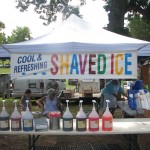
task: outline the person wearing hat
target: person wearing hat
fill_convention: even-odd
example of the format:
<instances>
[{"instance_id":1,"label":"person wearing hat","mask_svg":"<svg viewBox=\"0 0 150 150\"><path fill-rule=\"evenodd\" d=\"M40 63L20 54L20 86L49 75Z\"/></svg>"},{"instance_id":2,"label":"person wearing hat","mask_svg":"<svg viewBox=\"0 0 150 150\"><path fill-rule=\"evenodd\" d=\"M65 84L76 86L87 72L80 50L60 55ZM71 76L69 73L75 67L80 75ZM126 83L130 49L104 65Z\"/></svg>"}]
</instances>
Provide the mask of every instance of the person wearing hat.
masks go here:
<instances>
[{"instance_id":1,"label":"person wearing hat","mask_svg":"<svg viewBox=\"0 0 150 150\"><path fill-rule=\"evenodd\" d=\"M44 115L44 116L48 117L48 112L58 111L58 107L61 107L62 104L61 104L56 95L56 93L55 89L51 88L47 91L47 96L45 96L38 100L36 102L41 109L41 111Z\"/></svg>"},{"instance_id":2,"label":"person wearing hat","mask_svg":"<svg viewBox=\"0 0 150 150\"><path fill-rule=\"evenodd\" d=\"M117 99L121 100L125 100L123 97L122 99L120 95L122 95L126 97L128 96L124 93L122 88L118 80L117 79L113 79L109 81L101 91L102 96L101 97L101 103L103 108L103 112L105 112L106 108L107 105L106 100L110 100L109 107L110 111L112 114L113 116L115 111L115 110L117 106Z\"/></svg>"}]
</instances>

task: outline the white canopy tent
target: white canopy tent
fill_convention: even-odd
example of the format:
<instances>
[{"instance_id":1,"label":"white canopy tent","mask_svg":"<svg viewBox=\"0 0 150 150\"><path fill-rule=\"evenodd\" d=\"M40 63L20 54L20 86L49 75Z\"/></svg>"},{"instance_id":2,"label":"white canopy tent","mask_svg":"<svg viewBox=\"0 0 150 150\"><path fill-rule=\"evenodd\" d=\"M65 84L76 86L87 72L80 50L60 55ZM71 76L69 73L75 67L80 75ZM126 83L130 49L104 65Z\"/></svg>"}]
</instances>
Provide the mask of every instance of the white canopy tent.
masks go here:
<instances>
[{"instance_id":1,"label":"white canopy tent","mask_svg":"<svg viewBox=\"0 0 150 150\"><path fill-rule=\"evenodd\" d=\"M106 30L94 28L89 24L78 17L72 14L67 20L63 22L61 26L53 30L49 33L40 37L27 41L14 44L9 44L1 45L1 48L11 53L12 60L11 63L12 69L11 73L13 78L19 78L17 77L26 78L36 78L34 77L43 78L78 78L136 78L136 71L131 68L136 68L137 64L137 51L139 51L142 56L149 54L147 47L149 48L149 42L135 39L116 34ZM45 68L37 67L41 69L37 69L35 72L35 68L21 69L14 69L14 67L23 65L22 68L24 68L26 64L31 64L35 63L39 65L37 61L47 62ZM129 68L126 68L126 70L129 74L124 74L125 70L119 75L120 73L121 66L118 67L120 68L117 72L119 73L114 73L115 67L115 62L120 65L127 66L129 65ZM107 62L108 65L112 65L110 69L105 69L105 72L102 76L101 72L103 72L104 66L108 67L104 61L100 63L101 60L97 60L99 56L99 59L110 59ZM110 57L116 57L127 61L121 63L121 61L116 61ZM70 68L65 70L61 70L62 65L66 66ZM23 60L23 62L19 62L19 58L28 59L30 60ZM48 70L53 70L53 74L48 74ZM131 58L129 58L129 63L127 60L127 55L131 55ZM83 65L89 64L89 62L93 64L87 67ZM64 64L64 59L67 63L68 60L69 65ZM99 69L99 71L94 69L92 68L95 67ZM128 72L135 72L132 75ZM90 75L86 72L90 70ZM44 75L39 75L39 71L42 74ZM77 66L79 62L81 66ZM70 65L72 65L73 69L71 69ZM56 57L55 54L60 54ZM107 54L103 57L102 54ZM62 62L63 60L63 64L59 64ZM144 47L146 49L144 52ZM96 76L94 75L96 71ZM121 52L121 56L119 55ZM131 63L131 67L129 64ZM58 67L60 70L58 71ZM128 65L125 64L128 63Z\"/></svg>"},{"instance_id":2,"label":"white canopy tent","mask_svg":"<svg viewBox=\"0 0 150 150\"><path fill-rule=\"evenodd\" d=\"M6 51L8 50L2 49L0 47L0 59L3 58L11 59L10 58L10 52Z\"/></svg>"}]
</instances>

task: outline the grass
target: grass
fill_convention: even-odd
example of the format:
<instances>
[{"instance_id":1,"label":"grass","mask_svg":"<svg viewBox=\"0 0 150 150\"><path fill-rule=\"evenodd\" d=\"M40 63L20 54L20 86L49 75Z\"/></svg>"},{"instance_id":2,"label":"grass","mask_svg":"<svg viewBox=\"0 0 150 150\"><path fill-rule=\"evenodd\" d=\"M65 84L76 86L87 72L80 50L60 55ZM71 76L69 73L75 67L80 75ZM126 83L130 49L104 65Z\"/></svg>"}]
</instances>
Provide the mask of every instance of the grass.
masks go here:
<instances>
[{"instance_id":1,"label":"grass","mask_svg":"<svg viewBox=\"0 0 150 150\"><path fill-rule=\"evenodd\" d=\"M10 68L0 68L0 74L4 74L2 73L6 74L10 74Z\"/></svg>"},{"instance_id":2,"label":"grass","mask_svg":"<svg viewBox=\"0 0 150 150\"><path fill-rule=\"evenodd\" d=\"M75 89L76 88L75 85L70 85L69 86L68 81L67 79L65 83L66 85L66 89Z\"/></svg>"},{"instance_id":3,"label":"grass","mask_svg":"<svg viewBox=\"0 0 150 150\"><path fill-rule=\"evenodd\" d=\"M1 60L0 61L0 66L1 66L0 70L0 74L5 73L6 74L10 74L10 68L4 68L3 65L11 63L10 62L10 60L3 60L5 61Z\"/></svg>"}]
</instances>

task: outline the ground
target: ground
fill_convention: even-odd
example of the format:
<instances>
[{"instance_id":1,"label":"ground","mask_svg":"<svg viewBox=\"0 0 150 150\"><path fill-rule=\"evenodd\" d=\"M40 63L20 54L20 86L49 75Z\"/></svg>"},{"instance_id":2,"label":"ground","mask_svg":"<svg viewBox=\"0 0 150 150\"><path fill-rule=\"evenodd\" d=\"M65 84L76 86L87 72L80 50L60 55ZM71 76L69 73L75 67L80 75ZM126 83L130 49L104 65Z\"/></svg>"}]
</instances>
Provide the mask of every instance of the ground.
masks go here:
<instances>
[{"instance_id":1,"label":"ground","mask_svg":"<svg viewBox=\"0 0 150 150\"><path fill-rule=\"evenodd\" d=\"M75 150L75 146L76 147L81 144L85 146L84 147L88 144L100 144L98 143L105 144L118 144L118 142L120 146L123 150L127 150L128 148L128 143L126 139L123 136L119 135L112 136L108 135L103 136L66 136L56 136L58 137L52 136L40 136L36 144L38 146L50 146L54 148L55 147L62 146L72 147L72 149ZM3 150L27 150L28 148L28 139L27 135L21 135L23 136L15 135L17 136L11 135L7 135L9 136L2 135L0 138L0 149ZM52 149L54 150L56 149ZM74 146L74 149L73 148Z\"/></svg>"}]
</instances>

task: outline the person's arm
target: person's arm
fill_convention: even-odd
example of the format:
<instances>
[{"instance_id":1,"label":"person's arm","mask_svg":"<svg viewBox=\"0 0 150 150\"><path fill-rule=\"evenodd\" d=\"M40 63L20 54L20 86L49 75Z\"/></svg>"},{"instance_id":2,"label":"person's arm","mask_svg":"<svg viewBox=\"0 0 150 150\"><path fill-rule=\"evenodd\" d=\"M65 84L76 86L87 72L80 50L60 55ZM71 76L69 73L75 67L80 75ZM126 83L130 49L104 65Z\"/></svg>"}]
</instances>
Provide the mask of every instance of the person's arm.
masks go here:
<instances>
[{"instance_id":1,"label":"person's arm","mask_svg":"<svg viewBox=\"0 0 150 150\"><path fill-rule=\"evenodd\" d=\"M41 112L44 112L44 108L43 103L45 99L45 97L41 97L43 98L37 100L36 103L39 107L41 110Z\"/></svg>"},{"instance_id":2,"label":"person's arm","mask_svg":"<svg viewBox=\"0 0 150 150\"><path fill-rule=\"evenodd\" d=\"M59 100L58 98L57 100L57 106L59 111L61 112L61 117L63 114L64 110L64 106Z\"/></svg>"},{"instance_id":3,"label":"person's arm","mask_svg":"<svg viewBox=\"0 0 150 150\"><path fill-rule=\"evenodd\" d=\"M64 98L64 91L60 91L62 92L58 95L57 99L60 100L63 96Z\"/></svg>"},{"instance_id":4,"label":"person's arm","mask_svg":"<svg viewBox=\"0 0 150 150\"><path fill-rule=\"evenodd\" d=\"M116 95L118 96L116 96L119 101L125 101L125 97L124 99L125 96L127 99L127 94L125 94L122 87L120 86L122 85L119 85L119 89L117 94ZM123 95L123 99L122 97Z\"/></svg>"},{"instance_id":5,"label":"person's arm","mask_svg":"<svg viewBox=\"0 0 150 150\"><path fill-rule=\"evenodd\" d=\"M121 93L124 97L128 98L127 94L123 92Z\"/></svg>"},{"instance_id":6,"label":"person's arm","mask_svg":"<svg viewBox=\"0 0 150 150\"><path fill-rule=\"evenodd\" d=\"M30 103L29 107L31 112L32 110L32 102L30 98L29 104Z\"/></svg>"},{"instance_id":7,"label":"person's arm","mask_svg":"<svg viewBox=\"0 0 150 150\"><path fill-rule=\"evenodd\" d=\"M120 93L116 94L112 94L117 98L117 100L121 101L125 101L125 98L123 98L118 94ZM121 92L122 95L127 98L127 95L123 92Z\"/></svg>"},{"instance_id":8,"label":"person's arm","mask_svg":"<svg viewBox=\"0 0 150 150\"><path fill-rule=\"evenodd\" d=\"M24 110L25 106L23 104L23 97L25 96L22 96L20 101L19 106L23 108Z\"/></svg>"}]
</instances>

